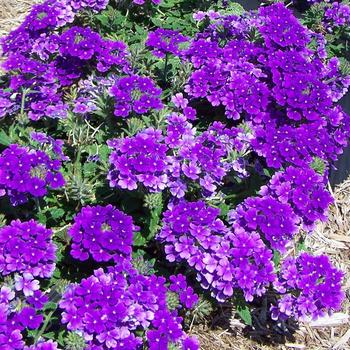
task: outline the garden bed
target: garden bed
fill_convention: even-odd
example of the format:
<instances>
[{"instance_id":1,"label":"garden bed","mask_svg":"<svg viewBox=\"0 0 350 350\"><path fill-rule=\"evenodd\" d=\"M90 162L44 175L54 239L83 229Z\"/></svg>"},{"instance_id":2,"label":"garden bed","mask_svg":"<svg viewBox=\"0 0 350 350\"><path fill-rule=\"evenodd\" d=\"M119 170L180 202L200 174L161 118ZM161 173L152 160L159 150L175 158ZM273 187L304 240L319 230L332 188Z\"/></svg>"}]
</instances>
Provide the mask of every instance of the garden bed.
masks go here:
<instances>
[{"instance_id":1,"label":"garden bed","mask_svg":"<svg viewBox=\"0 0 350 350\"><path fill-rule=\"evenodd\" d=\"M233 109L231 110L225 102L212 101L216 98L214 94L207 100L198 92L202 87L193 79L190 63L177 61L177 58L182 57L180 51L183 50L181 43L189 40L187 36L178 36L177 39L181 46L170 47L171 55L161 51L170 49L159 48L159 38L148 38L148 49L153 48L153 53L160 61L154 62L145 52L147 48L138 45L145 41L143 25L148 28L162 27L164 24L172 28L182 30L187 33L190 30L185 29L190 18L187 9L184 12L187 17L182 17L175 11L173 23L166 18L170 7L157 7L157 1L147 5L143 14L142 7L127 7L122 0L116 7L103 10L103 6L98 1L93 5L99 9L89 13L89 5L79 14L76 24L91 23L93 25L101 26L102 40L94 33L87 33L78 28L78 35L73 45L84 39L84 35L91 35L91 40L100 40L101 45L106 45L106 53L110 48L103 40L128 40L129 48L127 49L121 45L114 47L115 51L118 51L118 63L110 63L99 55L98 80L79 82L73 76L72 83L62 88L62 103L75 102L67 107L68 117L65 122L51 123L50 118L43 119L48 116L26 104L26 95L33 92L29 88L23 95L17 109L11 110L10 117L15 114L19 127L10 124L7 119L2 134L0 134L2 147L15 142L26 146L24 139L29 136L26 135L25 127L32 131L47 131L48 135L65 135L64 144L56 144L54 140L38 133L33 136L33 141L27 142L34 150L36 141L41 148L42 144L50 144L53 147L59 147L54 151L56 159L64 168L62 179L66 183L64 191L57 190L57 197L49 195L48 200L36 197L32 201L31 194L25 194L25 198L14 196L6 187L0 187L0 199L5 203L0 217L0 229L5 233L3 226L9 227L11 219L35 219L41 224L46 224L53 232L53 241L58 246L57 263L59 267L50 282L40 281L47 290L44 292L50 297L47 309L44 308L45 318L43 320L44 325L36 329L34 327L22 331L23 339L28 339L28 348L25 349L46 350L46 348L40 348L42 341L47 340L49 350L54 349L56 345L51 345L57 341L60 349L65 343L80 347L68 349L83 349L80 334L85 336L85 341L90 344L104 344L96 349L114 348L114 341L100 340L98 331L91 333L92 341L83 328L75 327L68 317L70 312L74 312L65 303L74 287L65 287L71 282L80 283L79 278L89 278L91 282L94 278L103 284L106 278L115 278L116 285L123 279L120 271L130 271L130 276L125 277L125 283L139 284L138 287L147 289L147 293L152 293L158 301L155 304L163 305L163 312L170 318L168 322L176 323L178 314L185 320L177 331L181 333L175 342L169 341L169 349L178 349L195 350L197 342L193 336L197 337L203 350L231 349L350 349L349 344L350 340L349 308L350 308L350 179L335 188L334 193L323 176L327 174L328 153L323 160L315 155L313 162L306 162L298 168L286 154L280 157L286 157L285 163L282 162L280 166L272 161L267 151L255 144L253 152L244 142L253 137L248 126L234 122L239 113ZM169 232L174 229L172 220L187 211L197 210L189 206L188 201L183 204L176 199L173 201L174 208L170 205L166 212L165 203L171 202L170 197L182 197L178 194L184 191L186 199L197 200L206 210L219 209L216 215L222 219L231 209L227 222L223 219L224 225L232 225L241 234L241 227L249 227L249 222L245 222L239 215L243 217L250 210L249 206L234 208L244 200L255 195L273 197L275 201L279 200L278 186L281 186L279 182L291 182L293 187L293 180L287 180L287 176L281 171L291 165L304 177L304 172L312 171L316 176L313 190L327 202L324 209L318 209L317 219L324 220L321 222L315 219L314 222L308 222L292 204L289 205L282 201L281 208L288 211L291 207L290 217L295 218L282 223L297 227L290 236L279 242L268 236L267 230L262 241L273 253L273 268L282 269L283 260L290 258L300 270L302 263L296 259L304 254L316 256L327 255L330 259L329 269L333 269L335 275L338 271L343 271L342 290L344 294L342 296L341 308L334 306L335 312L317 319L315 309L312 314L316 320L303 320L304 316L311 318L308 312L303 313L298 321L297 307L291 314L285 313L283 307L275 303L280 299L276 290L282 286L288 291L288 281L281 278L281 286L274 286L275 289L263 286L251 292L249 289L241 289L242 292L233 293L227 292L223 287L204 286L203 275L197 274L197 283L195 271L188 272L183 260L184 254L172 250ZM204 126L200 122L196 126L200 130L208 128L207 134L204 132L198 138L203 145L212 140L211 137L217 137L215 142L227 142L221 140L230 135L226 128L229 127L234 134L234 138L241 138L238 152L234 148L229 151L235 153L232 161L236 162L234 170L230 168L230 176L215 179L215 182L207 183L205 170L202 175L198 169L190 169L190 165L185 162L182 166L188 166L183 172L190 179L186 187L173 189L171 185L159 182L147 183L148 178L140 180L139 174L134 180L127 180L121 174L119 166L123 157L128 157L127 151L119 151L126 148L122 137L129 135L131 147L129 149L140 147L142 142L156 148L157 142L163 145L163 136L159 134L159 130L164 130L166 123L163 121L168 118L168 123L173 123L179 128L179 120L172 119L168 115L175 106L175 113L184 113L186 122L195 124L195 112L203 118ZM131 260L131 251L122 250L118 258L115 255L115 249L108 250L108 253L98 253L83 247L78 238L84 228L84 221L90 220L96 204L103 206L97 207L98 212L107 217L110 215L117 215L120 220L128 223L123 229L126 229L125 239L120 240L124 243L133 235L134 248ZM0 1L0 37L5 37L13 29L21 25L27 14L30 13L32 5L41 1ZM157 340L156 322L153 324L150 318L137 328L130 323L134 333L131 333L130 338L133 341L136 336L134 345L130 345L130 349L136 349L136 342L149 342L150 349L164 350L166 345L159 343L158 347L152 347ZM148 86L145 93L148 99L152 99L154 106L145 108L143 105L131 107L135 109L125 112L125 105L120 102L125 96L123 94L128 84L138 84L137 92L130 93L131 98L139 98L142 92L141 83ZM116 266L124 266L124 258L130 259L137 273L126 264L119 272L114 271L108 277L95 270L95 277L90 276L96 267L104 268L106 272L112 258ZM119 27L121 19L127 27L133 20L135 11L135 27L131 29L135 35L135 40L126 37L127 33L108 32L108 25ZM166 276L166 282L159 282L161 287L167 290L166 297L173 297L176 306L172 308L169 305L173 302L151 288L155 281L153 273ZM123 66L123 78L119 80L113 76L112 86L110 81L102 79L103 73L110 70L113 64ZM199 13L196 19L198 22L196 30L206 31L200 16L209 16L204 20L206 26L210 18L215 24L216 12ZM345 57L337 38L329 39L332 43L326 48L331 51L333 56ZM115 136L114 128L126 131L117 135L121 138L107 142L112 153L108 161L107 152L103 145L108 138L108 133ZM248 165L246 169L237 161L237 155L247 157L247 162L252 162L252 157L260 160L255 163L253 171ZM52 181L60 182L58 166L54 166L48 161L45 164L50 170L54 178ZM141 80L130 72L137 66L140 74L148 76L157 82L157 87L151 80ZM101 184L100 173L108 173L108 179L112 189L107 192L105 184ZM217 239L222 228L215 227L214 221L207 225ZM242 15L242 7L234 5L228 14L234 16ZM212 117L221 123L227 123L221 130L218 124L215 127L209 126L208 121ZM59 321L62 311L58 311L58 305L65 310L62 323L69 323L68 332ZM328 194L331 193L335 199L334 204L329 205L328 220L325 220L326 208L331 201ZM114 223L103 223L100 234L110 230ZM242 103L243 109L240 113L253 113L257 112ZM305 23L315 30L313 18L306 16ZM263 28L260 34L252 31L252 38L255 34L258 39L252 39L253 42L259 42L259 35L267 35ZM170 94L181 91L188 94L189 104L182 94L175 97ZM212 197L208 196L212 187L218 187L223 190L215 197L215 190L212 190ZM196 133L196 129L191 130L185 128L181 131L190 138L191 133ZM64 48L64 44L61 53L65 58L71 54L68 47ZM176 283L182 283L187 293L185 297L180 288L178 289ZM130 216L126 214L134 213L134 219L138 227L129 222ZM157 162L171 153L159 152ZM334 100L337 100L341 93L334 86ZM198 281L201 281L202 288L210 288L212 295L200 289ZM90 112L92 116L107 117L101 124L99 119L90 118ZM51 295L56 293L58 298L64 298L60 305ZM129 116L132 114L132 119L119 119L115 123L113 113L117 118ZM53 188L64 187L53 182L46 186ZM62 146L72 159L73 156L74 162L63 155ZM299 33L302 41L304 34L298 25L291 21L301 33ZM127 52L130 48L132 59L129 67ZM178 267L168 263L174 260L182 262ZM146 303L142 306L149 311L157 313ZM265 44L271 48L273 45L265 36ZM3 285L11 285L11 279L4 279ZM166 172L170 179L171 170L164 168L160 171ZM341 134L347 128L340 124L338 126ZM317 221L312 234L306 232ZM340 293L335 288L334 298L340 298ZM139 115L151 115L140 122ZM77 181L77 173L81 171L84 176ZM159 127L156 133L154 129L146 129L146 126ZM65 40L70 41L71 39L63 30L60 35L67 35ZM84 60L89 56L89 52L78 58ZM290 295L297 296L300 291L290 291ZM214 37L220 33L219 29L213 29ZM7 73L14 69L13 66L6 66ZM278 312L278 317L271 316L270 311ZM205 304L212 311L208 312L201 306ZM293 118L299 118L298 113L291 115L292 124ZM267 11L263 15L266 17L274 16ZM160 97L159 87L166 92ZM223 229L228 240L233 238ZM260 194L257 193L260 186L265 186ZM320 311L328 311L326 306L320 307ZM93 107L89 99L91 95L95 104ZM79 118L79 124L74 121L74 115ZM228 153L220 156L223 158L233 155ZM182 282L183 274L186 275L187 282ZM340 75L330 79L339 79L343 85ZM317 283L324 283L322 275ZM245 181L246 172L252 171ZM37 275L39 279L50 275ZM260 166L266 167L263 172L260 172ZM110 203L115 207L103 207ZM134 80L127 81L129 74ZM180 273L179 277L168 276ZM47 60L47 57L39 57L43 61ZM167 143L176 142L169 138ZM200 187L197 174L201 177ZM175 316L169 316L172 309ZM203 0L203 8L208 7ZM261 254L269 254L261 249ZM25 289L17 287L17 292ZM145 61L140 65L138 59ZM90 139L98 141L93 142L86 141ZM224 147L233 147L228 143ZM51 245L48 243L47 249L51 249ZM109 259L103 254L110 254ZM18 283L18 276L13 279ZM45 262L51 264L50 258ZM193 216L193 220L201 220ZM73 249L69 251L71 242ZM148 18L144 23L142 18ZM3 197L6 192L6 202ZM284 316L294 316L287 319ZM84 176L88 179L85 184ZM221 6L219 10L225 12ZM211 53L210 49L207 53L209 56ZM184 84L188 82L184 91ZM343 147L345 141L340 142ZM98 86L107 87L99 89ZM59 101L58 106L63 106ZM240 219L240 224L235 226ZM125 350L130 350L126 345ZM114 99L114 105L110 103ZM180 153L176 155L180 159ZM32 294L25 295L26 298ZM191 301L184 301L183 298ZM350 13L349 13L349 22L350 22ZM174 55L176 59L171 58Z\"/></svg>"}]
</instances>

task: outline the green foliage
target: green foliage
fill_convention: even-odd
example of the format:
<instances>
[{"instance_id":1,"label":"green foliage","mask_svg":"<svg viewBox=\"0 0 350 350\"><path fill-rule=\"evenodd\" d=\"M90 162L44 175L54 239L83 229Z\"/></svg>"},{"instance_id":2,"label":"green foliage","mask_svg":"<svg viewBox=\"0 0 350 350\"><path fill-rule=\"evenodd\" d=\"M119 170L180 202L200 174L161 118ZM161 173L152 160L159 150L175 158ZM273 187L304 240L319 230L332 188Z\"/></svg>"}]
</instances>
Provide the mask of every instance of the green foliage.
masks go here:
<instances>
[{"instance_id":1,"label":"green foliage","mask_svg":"<svg viewBox=\"0 0 350 350\"><path fill-rule=\"evenodd\" d=\"M339 58L340 64L340 69L341 73L345 76L349 76L350 74L350 62L347 58L343 57L341 57Z\"/></svg>"},{"instance_id":2,"label":"green foliage","mask_svg":"<svg viewBox=\"0 0 350 350\"><path fill-rule=\"evenodd\" d=\"M325 162L321 159L317 157L315 157L310 165L311 168L315 170L315 171L321 175L324 175L324 172L326 168L326 166Z\"/></svg>"},{"instance_id":3,"label":"green foliage","mask_svg":"<svg viewBox=\"0 0 350 350\"><path fill-rule=\"evenodd\" d=\"M160 224L161 215L163 211L164 204L163 203L162 193L152 193L146 195L144 205L148 210L149 211L148 220L147 240L151 240L155 235L159 229L160 227L159 222Z\"/></svg>"},{"instance_id":4,"label":"green foliage","mask_svg":"<svg viewBox=\"0 0 350 350\"><path fill-rule=\"evenodd\" d=\"M202 295L199 295L199 300L197 304L194 309L190 311L190 318L194 320L194 322L199 323L204 322L208 320L210 315L213 313L214 309L212 302L211 302Z\"/></svg>"},{"instance_id":5,"label":"green foliage","mask_svg":"<svg viewBox=\"0 0 350 350\"><path fill-rule=\"evenodd\" d=\"M169 309L169 310L173 310L177 309L180 304L179 302L179 298L178 294L174 292L168 291L167 294L167 305Z\"/></svg>"},{"instance_id":6,"label":"green foliage","mask_svg":"<svg viewBox=\"0 0 350 350\"><path fill-rule=\"evenodd\" d=\"M246 302L242 294L238 293L233 299L234 306L237 313L245 324L251 326L252 324L252 317L249 304Z\"/></svg>"},{"instance_id":7,"label":"green foliage","mask_svg":"<svg viewBox=\"0 0 350 350\"><path fill-rule=\"evenodd\" d=\"M275 250L273 252L273 262L276 270L279 270L281 258L281 255L279 251Z\"/></svg>"},{"instance_id":8,"label":"green foliage","mask_svg":"<svg viewBox=\"0 0 350 350\"><path fill-rule=\"evenodd\" d=\"M6 218L4 214L0 214L0 228L6 225Z\"/></svg>"},{"instance_id":9,"label":"green foliage","mask_svg":"<svg viewBox=\"0 0 350 350\"><path fill-rule=\"evenodd\" d=\"M65 349L68 350L83 350L86 348L86 344L84 338L80 335L74 332L68 332L68 333L64 339Z\"/></svg>"},{"instance_id":10,"label":"green foliage","mask_svg":"<svg viewBox=\"0 0 350 350\"><path fill-rule=\"evenodd\" d=\"M150 275L154 273L155 273L154 266L156 260L154 258L152 259L146 259L146 255L144 251L140 250L139 250L135 252L134 251L132 261L133 265L141 274L146 275Z\"/></svg>"}]
</instances>

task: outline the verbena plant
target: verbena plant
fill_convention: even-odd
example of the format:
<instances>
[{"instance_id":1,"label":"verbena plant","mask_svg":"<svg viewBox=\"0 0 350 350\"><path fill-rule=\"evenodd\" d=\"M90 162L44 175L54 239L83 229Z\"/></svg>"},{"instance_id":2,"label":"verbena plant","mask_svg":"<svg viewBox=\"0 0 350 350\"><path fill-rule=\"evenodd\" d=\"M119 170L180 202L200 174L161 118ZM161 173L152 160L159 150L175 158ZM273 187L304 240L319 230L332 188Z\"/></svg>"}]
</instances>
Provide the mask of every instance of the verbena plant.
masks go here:
<instances>
[{"instance_id":1,"label":"verbena plant","mask_svg":"<svg viewBox=\"0 0 350 350\"><path fill-rule=\"evenodd\" d=\"M346 3L309 1L301 21L282 3L263 4L258 11L247 12L239 5L230 1L154 0L115 1L101 0L50 0L34 7L21 25L2 40L5 73L0 81L0 192L1 202L0 255L0 349L187 349L199 349L199 342L187 332L192 322L202 322L223 302L232 302L245 322L251 326L250 306L264 302L272 322L316 318L340 308L344 295L341 288L343 273L333 266L327 256L314 256L304 245L305 235L311 234L318 220L325 220L332 198L327 189L327 173L347 143L350 129L349 118L337 104L350 85L347 49L349 34L350 8Z\"/></svg>"}]
</instances>

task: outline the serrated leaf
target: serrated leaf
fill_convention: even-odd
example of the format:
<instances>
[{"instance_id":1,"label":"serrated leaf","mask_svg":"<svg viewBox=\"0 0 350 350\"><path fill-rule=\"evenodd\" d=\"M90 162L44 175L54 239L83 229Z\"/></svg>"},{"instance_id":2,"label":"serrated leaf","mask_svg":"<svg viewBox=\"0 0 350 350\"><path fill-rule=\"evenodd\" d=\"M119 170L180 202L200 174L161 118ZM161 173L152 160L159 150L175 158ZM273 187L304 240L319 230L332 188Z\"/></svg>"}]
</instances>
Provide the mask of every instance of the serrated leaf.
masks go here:
<instances>
[{"instance_id":1,"label":"serrated leaf","mask_svg":"<svg viewBox=\"0 0 350 350\"><path fill-rule=\"evenodd\" d=\"M43 308L43 311L56 310L57 308L57 304L53 302L49 302L45 304Z\"/></svg>"},{"instance_id":2,"label":"serrated leaf","mask_svg":"<svg viewBox=\"0 0 350 350\"><path fill-rule=\"evenodd\" d=\"M133 245L137 247L144 246L146 243L146 239L142 236L141 232L137 232L134 234L133 241Z\"/></svg>"},{"instance_id":3,"label":"serrated leaf","mask_svg":"<svg viewBox=\"0 0 350 350\"><path fill-rule=\"evenodd\" d=\"M45 214L46 213L40 212L36 214L37 218L37 219L39 222L40 223L44 225L45 225L47 221L47 218Z\"/></svg>"},{"instance_id":4,"label":"serrated leaf","mask_svg":"<svg viewBox=\"0 0 350 350\"><path fill-rule=\"evenodd\" d=\"M12 142L10 137L2 130L0 132L0 144L3 144L1 145L7 146L11 144Z\"/></svg>"},{"instance_id":5,"label":"serrated leaf","mask_svg":"<svg viewBox=\"0 0 350 350\"><path fill-rule=\"evenodd\" d=\"M236 15L238 16L242 15L245 11L244 7L240 4L235 2L231 3L230 3L225 12L225 13L230 14Z\"/></svg>"},{"instance_id":6,"label":"serrated leaf","mask_svg":"<svg viewBox=\"0 0 350 350\"><path fill-rule=\"evenodd\" d=\"M52 208L54 209L50 209L50 213L53 219L57 219L63 217L65 213L65 211L61 208Z\"/></svg>"},{"instance_id":7,"label":"serrated leaf","mask_svg":"<svg viewBox=\"0 0 350 350\"><path fill-rule=\"evenodd\" d=\"M56 336L54 332L46 332L48 333L44 333L42 336L47 339L50 339L55 340L55 336Z\"/></svg>"}]
</instances>

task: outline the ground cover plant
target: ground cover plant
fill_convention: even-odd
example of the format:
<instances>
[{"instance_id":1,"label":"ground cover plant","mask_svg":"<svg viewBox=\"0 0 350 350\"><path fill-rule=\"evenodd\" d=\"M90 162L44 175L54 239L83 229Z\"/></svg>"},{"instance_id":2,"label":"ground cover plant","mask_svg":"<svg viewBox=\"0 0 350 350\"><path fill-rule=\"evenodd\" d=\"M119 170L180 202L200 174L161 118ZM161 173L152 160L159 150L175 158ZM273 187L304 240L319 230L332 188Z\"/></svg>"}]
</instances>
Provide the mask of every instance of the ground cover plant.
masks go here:
<instances>
[{"instance_id":1,"label":"ground cover plant","mask_svg":"<svg viewBox=\"0 0 350 350\"><path fill-rule=\"evenodd\" d=\"M35 6L22 24L2 40L4 74L0 81L0 348L33 350L178 349L190 350L199 349L200 343L190 334L193 323L201 322L224 303L232 303L245 324L253 326L250 310L263 302L270 321L282 328L287 319L302 320L315 319L341 308L343 275L325 255L315 255L303 245L306 235L311 235L317 222L327 220L327 210L332 201L327 185L328 172L348 142L350 118L337 103L346 93L350 84L350 65L347 60L350 8L347 2L326 1L264 2L257 11L246 12L239 4L230 1L154 0L113 1L103 0L49 0ZM300 20L291 10L305 8Z\"/></svg>"}]
</instances>

